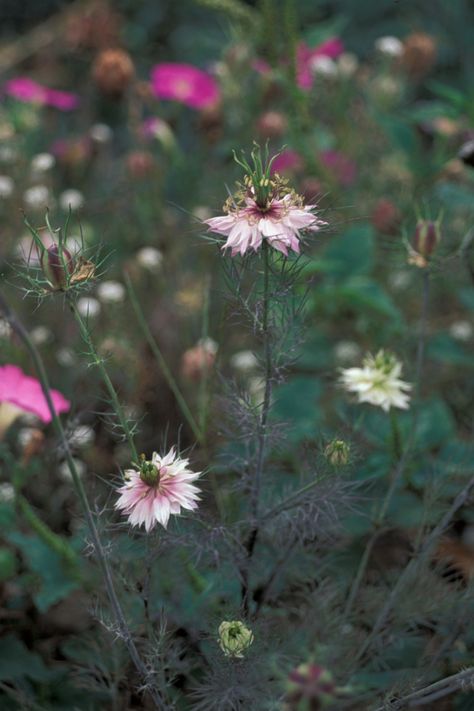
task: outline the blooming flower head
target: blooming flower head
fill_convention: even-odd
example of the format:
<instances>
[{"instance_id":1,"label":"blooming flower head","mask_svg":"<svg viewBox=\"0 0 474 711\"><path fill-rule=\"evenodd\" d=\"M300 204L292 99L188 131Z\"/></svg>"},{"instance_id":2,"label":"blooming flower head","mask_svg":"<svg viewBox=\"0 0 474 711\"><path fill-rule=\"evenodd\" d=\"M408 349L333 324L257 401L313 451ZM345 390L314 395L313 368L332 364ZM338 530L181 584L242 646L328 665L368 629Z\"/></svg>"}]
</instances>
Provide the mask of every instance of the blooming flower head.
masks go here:
<instances>
[{"instance_id":1,"label":"blooming flower head","mask_svg":"<svg viewBox=\"0 0 474 711\"><path fill-rule=\"evenodd\" d=\"M11 424L20 414L31 413L35 415L45 423L49 423L52 419L50 411L39 381L32 377L25 375L19 366L8 364L0 367L0 430L6 429L5 423ZM68 411L70 407L69 401L59 392L51 389L50 393L55 410L57 414Z\"/></svg>"},{"instance_id":2,"label":"blooming flower head","mask_svg":"<svg viewBox=\"0 0 474 711\"><path fill-rule=\"evenodd\" d=\"M180 514L181 508L191 510L196 509L199 501L199 489L192 483L201 475L188 469L189 460L178 457L173 447L166 456L161 456L154 452L151 461L146 460L144 454L135 469L125 470L125 484L118 489L120 496L114 507L123 511L132 527L144 525L147 532L151 531L158 522L166 528L171 514Z\"/></svg>"},{"instance_id":3,"label":"blooming flower head","mask_svg":"<svg viewBox=\"0 0 474 711\"><path fill-rule=\"evenodd\" d=\"M246 170L244 184L239 186L239 191L227 200L224 206L225 215L204 220L211 231L226 236L227 240L223 248L230 248L232 256L243 255L249 250L258 251L264 239L272 247L288 256L289 248L298 254L300 250L300 231L318 231L325 223L312 212L314 205L305 205L303 199L287 186L287 181L281 178L278 174L272 175L272 160L262 160L259 150L252 151L253 168L244 158L235 160Z\"/></svg>"},{"instance_id":4,"label":"blooming flower head","mask_svg":"<svg viewBox=\"0 0 474 711\"><path fill-rule=\"evenodd\" d=\"M157 98L177 101L195 109L206 109L214 106L219 101L219 88L213 77L202 70L190 64L176 63L160 63L152 69L152 85Z\"/></svg>"},{"instance_id":5,"label":"blooming flower head","mask_svg":"<svg viewBox=\"0 0 474 711\"><path fill-rule=\"evenodd\" d=\"M406 393L411 390L412 385L400 379L402 365L394 355L380 350L375 357L369 353L364 360L362 368L350 368L342 370L341 383L347 391L356 393L359 403L368 403L380 407L387 412L393 407L408 409L410 396Z\"/></svg>"},{"instance_id":6,"label":"blooming flower head","mask_svg":"<svg viewBox=\"0 0 474 711\"><path fill-rule=\"evenodd\" d=\"M244 653L253 642L254 636L251 630L241 621L224 621L219 625L218 632L219 636L218 641L221 648L226 656L236 658L244 658Z\"/></svg>"},{"instance_id":7,"label":"blooming flower head","mask_svg":"<svg viewBox=\"0 0 474 711\"><path fill-rule=\"evenodd\" d=\"M17 77L8 81L5 86L5 90L7 94L22 102L51 106L62 111L68 111L76 108L79 102L78 98L75 94L48 88L27 77Z\"/></svg>"}]
</instances>

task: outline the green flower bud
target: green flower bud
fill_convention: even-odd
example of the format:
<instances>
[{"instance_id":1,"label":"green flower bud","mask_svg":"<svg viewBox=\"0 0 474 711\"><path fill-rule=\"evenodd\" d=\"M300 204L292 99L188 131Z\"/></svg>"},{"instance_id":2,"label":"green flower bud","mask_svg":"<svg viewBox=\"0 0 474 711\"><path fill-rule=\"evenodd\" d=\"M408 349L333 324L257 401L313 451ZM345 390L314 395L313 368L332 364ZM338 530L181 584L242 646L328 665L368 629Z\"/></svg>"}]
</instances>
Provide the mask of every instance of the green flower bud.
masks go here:
<instances>
[{"instance_id":1,"label":"green flower bud","mask_svg":"<svg viewBox=\"0 0 474 711\"><path fill-rule=\"evenodd\" d=\"M337 467L347 465L349 461L350 451L350 446L342 440L338 439L333 439L326 447L324 451L325 457L332 466Z\"/></svg>"},{"instance_id":2,"label":"green flower bud","mask_svg":"<svg viewBox=\"0 0 474 711\"><path fill-rule=\"evenodd\" d=\"M245 650L253 643L254 637L252 631L246 627L244 623L240 621L223 621L220 625L218 631L219 635L218 642L225 655L234 658L243 658Z\"/></svg>"}]
</instances>

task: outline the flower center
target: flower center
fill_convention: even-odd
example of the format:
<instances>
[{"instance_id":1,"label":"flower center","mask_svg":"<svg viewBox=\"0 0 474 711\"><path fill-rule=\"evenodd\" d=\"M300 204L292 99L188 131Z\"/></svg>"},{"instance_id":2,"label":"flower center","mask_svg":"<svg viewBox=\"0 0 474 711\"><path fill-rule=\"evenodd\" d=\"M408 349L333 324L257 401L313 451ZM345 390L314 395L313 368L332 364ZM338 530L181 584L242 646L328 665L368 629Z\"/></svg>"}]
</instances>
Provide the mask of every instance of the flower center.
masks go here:
<instances>
[{"instance_id":1,"label":"flower center","mask_svg":"<svg viewBox=\"0 0 474 711\"><path fill-rule=\"evenodd\" d=\"M152 487L156 487L159 486L161 469L160 469L151 461L146 461L144 453L140 457L140 462L139 466L140 476L141 480L146 484Z\"/></svg>"}]
</instances>

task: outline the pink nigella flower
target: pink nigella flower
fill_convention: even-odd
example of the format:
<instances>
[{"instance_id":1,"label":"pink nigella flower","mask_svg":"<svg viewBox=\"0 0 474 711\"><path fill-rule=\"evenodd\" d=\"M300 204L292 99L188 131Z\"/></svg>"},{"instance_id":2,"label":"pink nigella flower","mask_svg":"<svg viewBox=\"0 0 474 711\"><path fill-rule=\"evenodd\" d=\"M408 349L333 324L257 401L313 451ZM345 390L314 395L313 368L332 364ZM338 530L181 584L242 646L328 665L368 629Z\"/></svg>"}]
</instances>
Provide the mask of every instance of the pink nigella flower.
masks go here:
<instances>
[{"instance_id":1,"label":"pink nigella flower","mask_svg":"<svg viewBox=\"0 0 474 711\"><path fill-rule=\"evenodd\" d=\"M25 375L21 369L14 365L8 364L0 367L0 407L5 403L19 410L18 415L22 412L29 412L34 414L38 417L45 423L49 423L52 418L39 381L32 377ZM69 401L59 392L55 390L51 390L51 397L57 414L68 411L70 407Z\"/></svg>"},{"instance_id":2,"label":"pink nigella flower","mask_svg":"<svg viewBox=\"0 0 474 711\"><path fill-rule=\"evenodd\" d=\"M177 63L162 63L155 66L152 71L152 83L155 93L158 98L178 101L192 108L199 109L204 109L212 107L218 102L220 94L218 85L212 76L200 69L192 65Z\"/></svg>"},{"instance_id":3,"label":"pink nigella flower","mask_svg":"<svg viewBox=\"0 0 474 711\"><path fill-rule=\"evenodd\" d=\"M299 231L304 230L318 231L325 223L317 218L312 212L314 205L303 205L300 198L291 192L280 198L275 197L270 200L265 207L259 206L254 198L249 196L245 199L244 206L231 208L227 215L216 217L205 221L211 231L228 236L224 248L230 248L232 256L239 254L243 255L252 248L255 252L261 247L263 239L267 239L270 245L287 256L289 248L299 254Z\"/></svg>"},{"instance_id":4,"label":"pink nigella flower","mask_svg":"<svg viewBox=\"0 0 474 711\"><path fill-rule=\"evenodd\" d=\"M188 469L189 460L179 458L176 454L174 447L163 457L154 452L151 461L146 461L143 454L137 469L125 470L126 483L117 490L121 495L115 505L116 509L121 509L132 526L139 526L144 525L147 532L153 529L157 522L166 528L171 514L180 514L181 508L191 510L197 509L200 490L192 483L201 475Z\"/></svg>"},{"instance_id":5,"label":"pink nigella flower","mask_svg":"<svg viewBox=\"0 0 474 711\"><path fill-rule=\"evenodd\" d=\"M68 111L77 107L79 103L78 97L74 93L60 91L46 87L27 77L16 77L6 82L5 89L7 94L23 102L52 106L62 111Z\"/></svg>"}]
</instances>

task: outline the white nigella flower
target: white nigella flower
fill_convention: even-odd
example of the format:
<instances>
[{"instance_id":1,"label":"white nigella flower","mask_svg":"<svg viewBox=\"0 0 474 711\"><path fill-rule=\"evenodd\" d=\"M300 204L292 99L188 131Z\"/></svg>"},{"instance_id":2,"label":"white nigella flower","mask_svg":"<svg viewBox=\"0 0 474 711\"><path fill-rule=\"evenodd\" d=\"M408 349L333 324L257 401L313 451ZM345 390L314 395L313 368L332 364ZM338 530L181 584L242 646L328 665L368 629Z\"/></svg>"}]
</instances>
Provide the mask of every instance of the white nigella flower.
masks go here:
<instances>
[{"instance_id":1,"label":"white nigella flower","mask_svg":"<svg viewBox=\"0 0 474 711\"><path fill-rule=\"evenodd\" d=\"M405 391L410 391L412 386L408 383L400 379L402 365L393 354L387 353L382 350L374 357L369 353L364 360L362 368L350 368L342 370L340 383L348 391L356 394L359 403L367 403L380 407L387 412L393 407L408 409L410 396Z\"/></svg>"},{"instance_id":2,"label":"white nigella flower","mask_svg":"<svg viewBox=\"0 0 474 711\"><path fill-rule=\"evenodd\" d=\"M67 461L64 461L59 464L57 472L62 480L66 481L72 481L72 475ZM73 460L77 473L80 477L84 476L86 470L86 466L85 462L77 458L73 458Z\"/></svg>"},{"instance_id":3,"label":"white nigella flower","mask_svg":"<svg viewBox=\"0 0 474 711\"><path fill-rule=\"evenodd\" d=\"M96 299L92 297L82 297L77 300L76 306L80 315L86 318L92 318L96 316L100 313L101 307L100 302Z\"/></svg>"},{"instance_id":4,"label":"white nigella flower","mask_svg":"<svg viewBox=\"0 0 474 711\"><path fill-rule=\"evenodd\" d=\"M0 502L6 503L10 502L14 499L15 495L14 488L11 483L7 482L2 482L0 485Z\"/></svg>"},{"instance_id":5,"label":"white nigella flower","mask_svg":"<svg viewBox=\"0 0 474 711\"><path fill-rule=\"evenodd\" d=\"M97 295L100 301L104 303L121 303L125 297L125 287L120 282L112 280L107 280L98 285L97 290Z\"/></svg>"},{"instance_id":6,"label":"white nigella flower","mask_svg":"<svg viewBox=\"0 0 474 711\"><path fill-rule=\"evenodd\" d=\"M74 189L68 189L61 193L59 200L60 207L65 211L69 211L70 208L72 212L81 208L84 204L84 197L82 193L78 190Z\"/></svg>"},{"instance_id":7,"label":"white nigella flower","mask_svg":"<svg viewBox=\"0 0 474 711\"><path fill-rule=\"evenodd\" d=\"M32 329L30 333L30 337L35 345L40 346L49 342L53 340L53 335L50 329L43 325L39 325Z\"/></svg>"},{"instance_id":8,"label":"white nigella flower","mask_svg":"<svg viewBox=\"0 0 474 711\"><path fill-rule=\"evenodd\" d=\"M311 61L310 67L312 72L316 75L327 77L333 77L337 75L338 71L337 66L334 60L329 57L325 56L315 56Z\"/></svg>"},{"instance_id":9,"label":"white nigella flower","mask_svg":"<svg viewBox=\"0 0 474 711\"><path fill-rule=\"evenodd\" d=\"M50 170L54 167L55 163L55 158L52 154L48 153L41 153L34 156L31 161L31 169L33 173L41 173L46 172Z\"/></svg>"},{"instance_id":10,"label":"white nigella flower","mask_svg":"<svg viewBox=\"0 0 474 711\"><path fill-rule=\"evenodd\" d=\"M92 126L90 130L90 137L96 142L102 144L108 143L112 139L113 135L113 131L111 127L106 124L102 123L97 123Z\"/></svg>"},{"instance_id":11,"label":"white nigella flower","mask_svg":"<svg viewBox=\"0 0 474 711\"><path fill-rule=\"evenodd\" d=\"M50 199L50 193L48 187L44 185L36 185L26 190L23 195L23 200L26 206L32 209L46 208Z\"/></svg>"},{"instance_id":12,"label":"white nigella flower","mask_svg":"<svg viewBox=\"0 0 474 711\"><path fill-rule=\"evenodd\" d=\"M161 251L153 247L144 247L137 252L136 257L137 262L141 267L150 271L157 271L161 267L163 259L163 255Z\"/></svg>"},{"instance_id":13,"label":"white nigella flower","mask_svg":"<svg viewBox=\"0 0 474 711\"><path fill-rule=\"evenodd\" d=\"M0 339L7 339L10 337L12 330L10 324L6 319L0 318Z\"/></svg>"},{"instance_id":14,"label":"white nigella flower","mask_svg":"<svg viewBox=\"0 0 474 711\"><path fill-rule=\"evenodd\" d=\"M246 373L250 372L254 370L258 367L258 360L256 356L252 351L248 350L243 350L236 353L231 357L230 362L231 366L236 370L241 372Z\"/></svg>"},{"instance_id":15,"label":"white nigella flower","mask_svg":"<svg viewBox=\"0 0 474 711\"><path fill-rule=\"evenodd\" d=\"M359 346L356 342L347 340L342 340L335 344L334 349L334 356L337 361L341 364L347 364L351 362L360 357L361 350Z\"/></svg>"},{"instance_id":16,"label":"white nigella flower","mask_svg":"<svg viewBox=\"0 0 474 711\"><path fill-rule=\"evenodd\" d=\"M95 433L92 427L88 425L79 425L74 428L70 434L69 438L69 442L71 446L79 448L85 448L89 446L94 442L95 438Z\"/></svg>"},{"instance_id":17,"label":"white nigella flower","mask_svg":"<svg viewBox=\"0 0 474 711\"><path fill-rule=\"evenodd\" d=\"M450 327L449 332L451 336L455 339L463 342L467 342L472 338L474 330L472 325L470 321L465 320L461 320L453 323Z\"/></svg>"},{"instance_id":18,"label":"white nigella flower","mask_svg":"<svg viewBox=\"0 0 474 711\"><path fill-rule=\"evenodd\" d=\"M403 52L403 44L401 40L393 36L385 36L378 38L375 42L375 47L380 53L393 58L400 57Z\"/></svg>"},{"instance_id":19,"label":"white nigella flower","mask_svg":"<svg viewBox=\"0 0 474 711\"><path fill-rule=\"evenodd\" d=\"M0 175L0 198L8 198L13 194L14 190L14 182L10 176Z\"/></svg>"},{"instance_id":20,"label":"white nigella flower","mask_svg":"<svg viewBox=\"0 0 474 711\"><path fill-rule=\"evenodd\" d=\"M64 347L59 349L56 354L56 357L59 364L64 367L71 367L75 364L76 360L74 351L72 349Z\"/></svg>"},{"instance_id":21,"label":"white nigella flower","mask_svg":"<svg viewBox=\"0 0 474 711\"><path fill-rule=\"evenodd\" d=\"M339 56L337 60L337 67L339 75L345 78L349 78L353 76L357 70L359 65L359 61L356 55L349 52L345 52Z\"/></svg>"}]
</instances>

